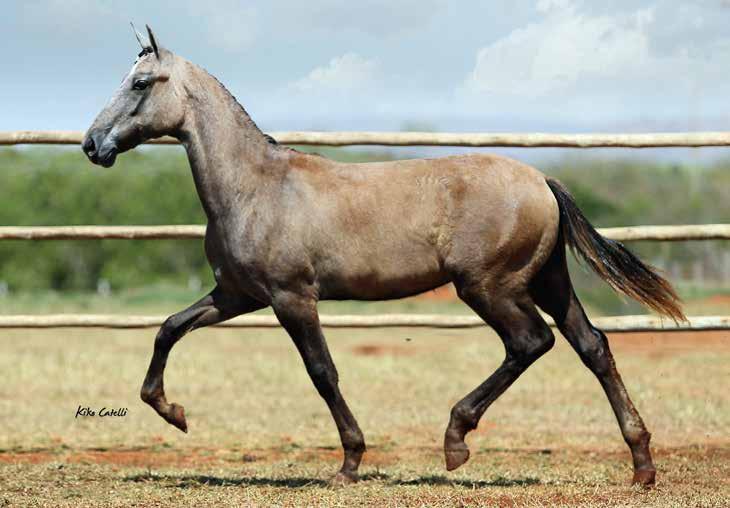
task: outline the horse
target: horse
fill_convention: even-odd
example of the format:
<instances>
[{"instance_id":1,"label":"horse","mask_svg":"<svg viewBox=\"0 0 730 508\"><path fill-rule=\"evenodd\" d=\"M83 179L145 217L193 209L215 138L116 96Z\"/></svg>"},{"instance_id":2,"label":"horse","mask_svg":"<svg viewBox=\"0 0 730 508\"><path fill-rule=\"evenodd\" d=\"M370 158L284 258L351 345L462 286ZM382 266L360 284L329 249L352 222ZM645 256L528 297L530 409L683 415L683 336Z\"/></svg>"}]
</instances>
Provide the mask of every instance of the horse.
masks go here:
<instances>
[{"instance_id":1,"label":"horse","mask_svg":"<svg viewBox=\"0 0 730 508\"><path fill-rule=\"evenodd\" d=\"M444 437L445 466L450 472L466 462L470 454L465 438L489 407L526 369L553 346L555 338L537 308L545 311L604 389L633 458L633 484L652 485L656 477L649 446L650 436L619 375L606 336L589 321L573 289L566 261L566 245L616 290L677 321L685 319L680 302L671 284L619 243L602 237L591 225L562 184L527 165L502 156L479 154L371 163L343 163L284 147L260 130L232 94L210 73L159 45L148 25L146 41L135 31L142 49L128 74L86 133L81 147L92 163L111 168L117 156L154 137L173 136L184 146L207 221L204 247L217 284L205 297L165 320L155 338L151 361L141 388L141 398L169 423L187 433L184 407L167 401L162 377L171 348L188 332L270 306L296 346L314 386L328 406L339 433L345 459L331 482L342 485L358 481L358 468L366 448L363 434L338 387L338 374L321 329L317 309L318 300L390 300L418 294L452 282L459 298L496 331L506 349L503 362L487 379L453 406Z\"/></svg>"}]
</instances>

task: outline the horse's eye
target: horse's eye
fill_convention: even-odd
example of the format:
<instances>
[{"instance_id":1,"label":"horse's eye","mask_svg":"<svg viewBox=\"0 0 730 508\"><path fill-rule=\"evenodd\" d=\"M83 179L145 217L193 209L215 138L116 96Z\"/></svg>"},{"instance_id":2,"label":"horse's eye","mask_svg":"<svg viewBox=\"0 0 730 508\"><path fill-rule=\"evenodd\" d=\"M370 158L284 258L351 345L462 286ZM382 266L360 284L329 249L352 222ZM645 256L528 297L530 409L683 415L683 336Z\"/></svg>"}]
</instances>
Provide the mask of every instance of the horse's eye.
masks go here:
<instances>
[{"instance_id":1,"label":"horse's eye","mask_svg":"<svg viewBox=\"0 0 730 508\"><path fill-rule=\"evenodd\" d=\"M148 86L149 85L148 81L141 79L140 80L136 80L133 85L133 89L136 90L145 90Z\"/></svg>"}]
</instances>

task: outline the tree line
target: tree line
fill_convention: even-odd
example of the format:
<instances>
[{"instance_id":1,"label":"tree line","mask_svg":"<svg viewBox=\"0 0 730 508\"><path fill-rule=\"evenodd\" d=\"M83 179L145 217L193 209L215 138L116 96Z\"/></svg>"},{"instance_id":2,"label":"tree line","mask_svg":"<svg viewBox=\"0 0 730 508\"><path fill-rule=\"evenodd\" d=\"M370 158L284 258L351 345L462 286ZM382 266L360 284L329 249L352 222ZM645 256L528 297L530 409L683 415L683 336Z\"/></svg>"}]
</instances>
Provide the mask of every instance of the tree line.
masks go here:
<instances>
[{"instance_id":1,"label":"tree line","mask_svg":"<svg viewBox=\"0 0 730 508\"><path fill-rule=\"evenodd\" d=\"M147 147L125 154L111 170L89 165L79 150L32 147L0 149L0 224L21 226L44 225L203 224L205 218L198 200L184 152L178 147ZM650 224L681 224L730 222L730 161L722 161L702 167L627 159L575 156L540 168L565 183L586 215L598 227ZM205 287L213 283L200 240L162 240L148 241L92 240L88 241L0 241L0 285L5 291L54 290L98 290L100 282L111 291L160 283L186 284L197 279ZM730 268L725 242L633 243L640 255L682 280L726 283ZM353 161L394 159L394 152L357 151L349 149L316 149L334 158Z\"/></svg>"}]
</instances>

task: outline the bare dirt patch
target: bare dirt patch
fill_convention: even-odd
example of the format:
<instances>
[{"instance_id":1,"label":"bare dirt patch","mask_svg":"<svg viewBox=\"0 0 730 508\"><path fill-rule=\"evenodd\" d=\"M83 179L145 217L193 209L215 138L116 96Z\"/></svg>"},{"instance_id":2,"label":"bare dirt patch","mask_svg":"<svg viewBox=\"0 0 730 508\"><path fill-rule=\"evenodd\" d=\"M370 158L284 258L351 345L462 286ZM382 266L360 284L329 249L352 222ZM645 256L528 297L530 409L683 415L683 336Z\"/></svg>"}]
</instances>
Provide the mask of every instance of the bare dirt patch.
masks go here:
<instances>
[{"instance_id":1,"label":"bare dirt patch","mask_svg":"<svg viewBox=\"0 0 730 508\"><path fill-rule=\"evenodd\" d=\"M698 301L698 305L713 306L725 306L730 307L730 295L724 294L720 294L714 295Z\"/></svg>"},{"instance_id":2,"label":"bare dirt patch","mask_svg":"<svg viewBox=\"0 0 730 508\"><path fill-rule=\"evenodd\" d=\"M688 331L654 332L617 333L607 335L612 348L620 348L626 350L656 354L669 354L679 352L703 350L730 350L730 331L706 331L698 332Z\"/></svg>"},{"instance_id":3,"label":"bare dirt patch","mask_svg":"<svg viewBox=\"0 0 730 508\"><path fill-rule=\"evenodd\" d=\"M415 348L411 347L397 345L375 344L363 344L354 347L351 349L352 353L358 356L411 356L417 352Z\"/></svg>"},{"instance_id":4,"label":"bare dirt patch","mask_svg":"<svg viewBox=\"0 0 730 508\"><path fill-rule=\"evenodd\" d=\"M453 284L450 283L443 286L441 286L433 290L425 292L413 298L415 299L437 301L458 301L458 297L456 294Z\"/></svg>"}]
</instances>

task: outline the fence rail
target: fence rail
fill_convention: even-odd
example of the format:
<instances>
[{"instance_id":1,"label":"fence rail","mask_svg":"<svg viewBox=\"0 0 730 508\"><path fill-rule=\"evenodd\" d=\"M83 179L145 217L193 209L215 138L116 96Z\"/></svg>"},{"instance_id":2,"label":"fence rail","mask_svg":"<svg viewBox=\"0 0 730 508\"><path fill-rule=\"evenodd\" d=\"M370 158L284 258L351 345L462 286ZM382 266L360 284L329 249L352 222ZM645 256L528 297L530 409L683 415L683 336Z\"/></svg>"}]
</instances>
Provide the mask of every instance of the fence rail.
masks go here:
<instances>
[{"instance_id":1,"label":"fence rail","mask_svg":"<svg viewBox=\"0 0 730 508\"><path fill-rule=\"evenodd\" d=\"M447 133L425 132L370 132L362 131L340 132L292 132L273 132L269 134L282 144L339 146L360 145L408 146L510 147L536 148L541 147L582 148L649 148L730 146L730 132L692 132L631 134L619 133L576 134L542 133ZM83 136L81 131L1 131L0 136L0 145L41 144L80 144ZM177 144L178 140L168 137L148 141L154 144Z\"/></svg>"},{"instance_id":2,"label":"fence rail","mask_svg":"<svg viewBox=\"0 0 730 508\"><path fill-rule=\"evenodd\" d=\"M272 132L271 136L283 144L342 146L353 145L501 147L625 148L730 146L730 132L618 134L483 133L383 132ZM156 226L92 226L0 227L0 240L162 239L201 238L206 227L198 225ZM160 316L84 315L65 314L61 315L0 315L0 328L147 328L160 326L165 318ZM322 326L347 328L404 327L464 328L486 326L476 316L456 316L393 314L359 316L345 315L321 317ZM622 241L730 240L730 224L707 224L709 225L641 226L600 229L603 236ZM593 324L608 332L703 330L730 330L730 316L712 316L690 317L688 323L675 324L655 316L642 315L595 318ZM84 133L76 131L0 131L0 145L45 144L80 144ZM226 327L279 327L274 315L241 316L218 325ZM155 144L176 144L177 140L167 137L149 141Z\"/></svg>"},{"instance_id":3,"label":"fence rail","mask_svg":"<svg viewBox=\"0 0 730 508\"><path fill-rule=\"evenodd\" d=\"M158 328L165 321L165 316L98 315L57 314L55 315L12 315L0 316L0 329L26 328L95 328L128 329ZM414 314L384 314L379 315L321 315L320 320L323 327L334 328L376 328L391 327L464 328L473 328L486 326L482 320L475 316L423 315ZM730 328L730 316L704 316L690 317L688 323L676 324L669 320L650 315L634 315L630 316L596 317L591 320L593 324L604 331L613 333L649 331L684 331L725 330ZM214 326L234 328L276 328L280 326L274 315L250 315L235 318ZM546 318L551 327L555 326L551 319Z\"/></svg>"},{"instance_id":4,"label":"fence rail","mask_svg":"<svg viewBox=\"0 0 730 508\"><path fill-rule=\"evenodd\" d=\"M206 228L204 225L172 225L138 226L133 225L117 226L84 226L48 226L28 227L6 226L0 227L0 240L81 240L104 239L127 239L131 240L154 239L179 239L200 238L204 237Z\"/></svg>"},{"instance_id":5,"label":"fence rail","mask_svg":"<svg viewBox=\"0 0 730 508\"><path fill-rule=\"evenodd\" d=\"M49 226L27 227L5 226L0 228L0 240L75 240L108 239L148 240L155 239L179 239L202 238L205 234L205 226L201 225L111 226L85 226ZM640 226L605 228L598 229L600 233L607 238L622 241L684 241L707 240L730 240L730 224L706 224L702 225Z\"/></svg>"}]
</instances>

